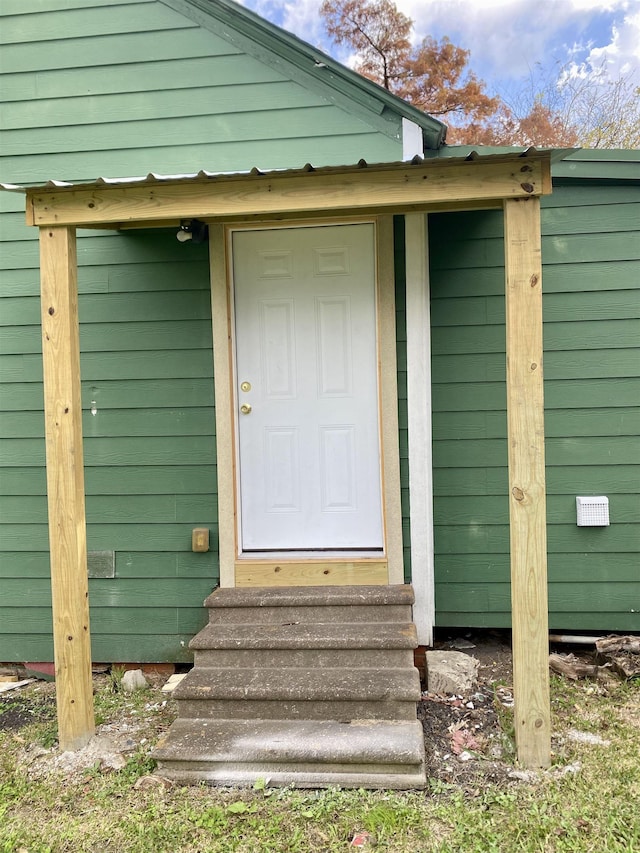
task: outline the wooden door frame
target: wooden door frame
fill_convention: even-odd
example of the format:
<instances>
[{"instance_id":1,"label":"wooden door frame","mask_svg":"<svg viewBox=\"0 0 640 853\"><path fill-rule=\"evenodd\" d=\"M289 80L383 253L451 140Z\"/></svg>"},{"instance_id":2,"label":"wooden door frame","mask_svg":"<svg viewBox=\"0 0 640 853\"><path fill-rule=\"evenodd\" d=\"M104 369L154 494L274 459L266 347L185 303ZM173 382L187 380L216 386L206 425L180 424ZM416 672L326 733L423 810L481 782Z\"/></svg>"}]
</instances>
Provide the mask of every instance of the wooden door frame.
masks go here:
<instances>
[{"instance_id":1,"label":"wooden door frame","mask_svg":"<svg viewBox=\"0 0 640 853\"><path fill-rule=\"evenodd\" d=\"M223 587L246 586L282 586L404 583L400 479L395 308L395 275L393 259L393 223L391 215L363 218L307 219L303 222L261 222L255 225L211 226L209 232L211 281L218 487L220 583ZM238 525L238 452L236 438L236 402L234 374L234 317L231 237L235 231L347 225L369 223L374 226L376 282L376 336L378 367L378 402L380 439L381 491L384 548L382 555L355 557L333 556L308 558L243 556L240 549Z\"/></svg>"}]
</instances>

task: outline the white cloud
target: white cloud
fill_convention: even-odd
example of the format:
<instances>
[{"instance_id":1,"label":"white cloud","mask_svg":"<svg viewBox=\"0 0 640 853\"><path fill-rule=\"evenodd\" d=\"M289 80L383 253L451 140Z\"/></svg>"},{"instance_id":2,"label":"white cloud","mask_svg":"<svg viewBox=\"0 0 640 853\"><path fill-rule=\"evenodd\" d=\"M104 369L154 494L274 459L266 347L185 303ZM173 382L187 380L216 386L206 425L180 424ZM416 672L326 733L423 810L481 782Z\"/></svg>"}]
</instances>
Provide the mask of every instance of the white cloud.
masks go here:
<instances>
[{"instance_id":1,"label":"white cloud","mask_svg":"<svg viewBox=\"0 0 640 853\"><path fill-rule=\"evenodd\" d=\"M625 17L622 27L614 27L611 42L607 45L592 48L587 58L588 64L596 68L602 67L610 78L631 75L637 78L640 85L640 10Z\"/></svg>"},{"instance_id":2,"label":"white cloud","mask_svg":"<svg viewBox=\"0 0 640 853\"><path fill-rule=\"evenodd\" d=\"M283 27L311 44L320 46L327 38L322 19L319 13L320 0L288 0L282 3L283 9Z\"/></svg>"},{"instance_id":3,"label":"white cloud","mask_svg":"<svg viewBox=\"0 0 640 853\"><path fill-rule=\"evenodd\" d=\"M549 68L571 62L577 67L583 63L605 65L612 77L640 69L640 0L536 0L535 5L526 0L396 0L397 7L414 20L417 40L430 33L439 38L447 34L454 43L471 51L470 67L493 88L511 87L523 77L535 76L537 66ZM333 53L344 61L348 61L348 52L330 46L319 12L321 0L244 0L246 5L309 42ZM596 39L594 35L594 21L598 23Z\"/></svg>"},{"instance_id":4,"label":"white cloud","mask_svg":"<svg viewBox=\"0 0 640 853\"><path fill-rule=\"evenodd\" d=\"M551 13L551 4L538 4L533 15L529 0L490 0L477 4L468 0L436 0L425 6L414 0L400 0L414 20L417 30L421 36L435 32L439 35L448 35L454 43L471 50L472 64L480 62L494 73L503 73L508 70L517 68L518 73L522 73L541 56L549 33L558 23L558 18Z\"/></svg>"}]
</instances>

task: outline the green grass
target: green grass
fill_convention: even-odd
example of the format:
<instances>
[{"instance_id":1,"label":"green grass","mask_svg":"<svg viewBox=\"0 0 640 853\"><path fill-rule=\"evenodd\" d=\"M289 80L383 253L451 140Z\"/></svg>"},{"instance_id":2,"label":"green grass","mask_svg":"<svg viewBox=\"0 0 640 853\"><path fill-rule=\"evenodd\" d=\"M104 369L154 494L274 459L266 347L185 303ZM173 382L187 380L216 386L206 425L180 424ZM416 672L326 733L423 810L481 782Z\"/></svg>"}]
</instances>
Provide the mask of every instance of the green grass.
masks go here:
<instances>
[{"instance_id":1,"label":"green grass","mask_svg":"<svg viewBox=\"0 0 640 853\"><path fill-rule=\"evenodd\" d=\"M154 768L149 753L154 734L167 725L168 713L156 691L127 698L107 684L96 696L96 709L105 720L144 718L150 737L132 753L122 771L103 773L95 766L74 777L30 778L29 766L17 763L18 754L27 744L50 738L50 723L35 723L18 733L0 732L0 853L113 853L297 853L347 851L355 831L370 833L369 849L402 853L636 853L640 853L640 683L622 684L606 691L589 682L572 683L552 677L552 701L554 744L553 767L530 783L507 778L495 785L480 777L463 787L432 778L426 791L410 792L270 789L260 782L251 791L203 787L135 789L135 782ZM571 728L596 733L610 741L610 746L595 746L572 741L566 734ZM580 764L577 773L563 770ZM501 722L509 728L509 714Z\"/></svg>"}]
</instances>

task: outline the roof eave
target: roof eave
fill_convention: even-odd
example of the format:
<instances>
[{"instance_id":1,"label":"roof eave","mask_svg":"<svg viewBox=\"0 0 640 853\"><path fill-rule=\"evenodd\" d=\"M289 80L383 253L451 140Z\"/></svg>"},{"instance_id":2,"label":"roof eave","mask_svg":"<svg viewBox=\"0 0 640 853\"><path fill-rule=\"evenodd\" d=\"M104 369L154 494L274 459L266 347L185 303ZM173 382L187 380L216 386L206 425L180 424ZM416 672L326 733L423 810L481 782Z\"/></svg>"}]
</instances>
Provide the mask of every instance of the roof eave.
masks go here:
<instances>
[{"instance_id":1,"label":"roof eave","mask_svg":"<svg viewBox=\"0 0 640 853\"><path fill-rule=\"evenodd\" d=\"M276 57L284 58L321 83L348 98L380 114L386 109L417 124L422 130L426 150L436 150L444 143L447 128L445 124L409 104L377 84L347 68L322 51L294 35L269 22L250 10L230 0L160 0L166 5L208 28L214 21L241 32L247 38L268 51Z\"/></svg>"}]
</instances>

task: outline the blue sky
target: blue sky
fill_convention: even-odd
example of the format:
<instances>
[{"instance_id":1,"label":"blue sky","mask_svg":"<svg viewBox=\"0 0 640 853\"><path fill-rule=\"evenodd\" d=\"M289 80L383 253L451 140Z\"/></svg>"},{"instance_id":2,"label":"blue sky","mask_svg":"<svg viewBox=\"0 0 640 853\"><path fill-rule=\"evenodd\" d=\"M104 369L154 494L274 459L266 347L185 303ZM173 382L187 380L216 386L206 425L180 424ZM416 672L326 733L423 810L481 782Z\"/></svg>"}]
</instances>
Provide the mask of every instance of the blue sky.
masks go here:
<instances>
[{"instance_id":1,"label":"blue sky","mask_svg":"<svg viewBox=\"0 0 640 853\"><path fill-rule=\"evenodd\" d=\"M440 38L447 35L453 43L471 51L470 66L486 83L490 93L513 95L539 68L550 69L565 66L575 74L584 74L595 68L604 68L607 75L614 79L623 74L633 74L640 86L640 0L501 0L396 0L396 6L414 20L416 37L420 39L428 34ZM321 0L243 0L246 6L349 65L349 53L330 44L318 12Z\"/></svg>"}]
</instances>

